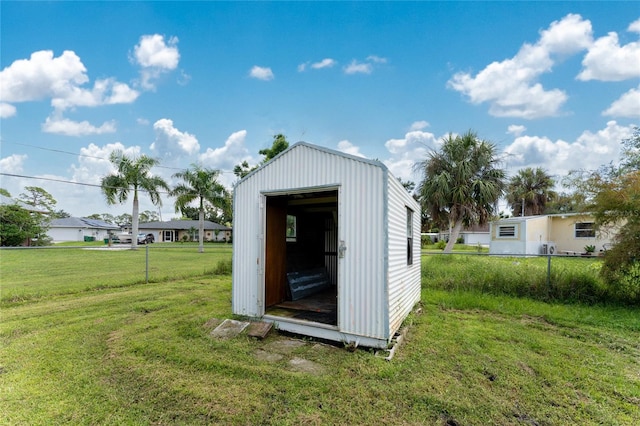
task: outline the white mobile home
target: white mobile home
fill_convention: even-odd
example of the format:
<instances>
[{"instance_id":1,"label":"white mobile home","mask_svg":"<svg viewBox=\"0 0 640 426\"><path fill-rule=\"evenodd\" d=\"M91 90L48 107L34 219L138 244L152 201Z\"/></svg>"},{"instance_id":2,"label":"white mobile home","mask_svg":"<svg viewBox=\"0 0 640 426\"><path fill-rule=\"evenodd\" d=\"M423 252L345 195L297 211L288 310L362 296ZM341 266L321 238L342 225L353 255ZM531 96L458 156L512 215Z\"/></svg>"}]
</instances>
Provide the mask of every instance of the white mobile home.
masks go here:
<instances>
[{"instance_id":1,"label":"white mobile home","mask_svg":"<svg viewBox=\"0 0 640 426\"><path fill-rule=\"evenodd\" d=\"M279 330L358 345L380 348L386 347L420 297L420 206L382 163L301 142L294 145L237 183L234 194L233 298L232 303L233 313L274 323Z\"/></svg>"},{"instance_id":2,"label":"white mobile home","mask_svg":"<svg viewBox=\"0 0 640 426\"><path fill-rule=\"evenodd\" d=\"M612 237L617 227L613 228L610 233L603 232L597 233L595 229L595 220L592 214L586 213L567 213L536 216L515 217L498 220L490 223L490 253L495 254L578 254L585 251L585 246L594 245L596 252L604 251L612 242Z\"/></svg>"}]
</instances>

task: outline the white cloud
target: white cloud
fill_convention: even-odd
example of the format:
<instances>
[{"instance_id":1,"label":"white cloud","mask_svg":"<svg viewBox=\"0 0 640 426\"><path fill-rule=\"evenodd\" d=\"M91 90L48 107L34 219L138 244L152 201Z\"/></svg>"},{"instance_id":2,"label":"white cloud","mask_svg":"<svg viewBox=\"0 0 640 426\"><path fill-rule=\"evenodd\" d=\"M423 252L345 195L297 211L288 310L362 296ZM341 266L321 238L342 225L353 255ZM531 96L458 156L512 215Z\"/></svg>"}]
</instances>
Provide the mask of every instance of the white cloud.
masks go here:
<instances>
[{"instance_id":1,"label":"white cloud","mask_svg":"<svg viewBox=\"0 0 640 426\"><path fill-rule=\"evenodd\" d=\"M594 133L587 131L583 132L576 140L571 142L560 140L553 141L547 137L533 136L519 136L506 148L508 167L514 170L524 167L541 167L549 171L551 175L560 176L565 175L571 170L580 168L590 170L613 161L618 161L619 149L621 140L630 137L633 131L633 126L620 126L614 121L609 121L605 128ZM577 157L581 160L576 162Z\"/></svg>"},{"instance_id":2,"label":"white cloud","mask_svg":"<svg viewBox=\"0 0 640 426\"><path fill-rule=\"evenodd\" d=\"M199 156L200 161L216 168L225 169L231 169L237 164L250 158L249 153L244 144L246 139L247 131L245 130L241 130L231 134L225 142L224 146L215 149L209 148Z\"/></svg>"},{"instance_id":3,"label":"white cloud","mask_svg":"<svg viewBox=\"0 0 640 426\"><path fill-rule=\"evenodd\" d=\"M141 87L147 90L155 90L155 81L163 74L171 71L177 68L180 58L180 54L177 47L178 37L171 37L165 42L164 36L157 34L141 36L140 41L135 47L132 60L136 63L141 66L141 79L140 83Z\"/></svg>"},{"instance_id":4,"label":"white cloud","mask_svg":"<svg viewBox=\"0 0 640 426\"><path fill-rule=\"evenodd\" d=\"M612 103L610 107L603 111L601 115L617 117L628 117L633 118L640 117L640 86L636 89L632 89L625 93Z\"/></svg>"},{"instance_id":5,"label":"white cloud","mask_svg":"<svg viewBox=\"0 0 640 426\"><path fill-rule=\"evenodd\" d=\"M404 138L398 139L391 139L386 142L385 146L392 156L383 162L389 169L395 177L400 178L404 181L412 181L417 183L420 178L419 174L413 169L416 162L421 161L427 158L429 152L437 147L439 143L434 134L418 130L414 130L405 134Z\"/></svg>"},{"instance_id":6,"label":"white cloud","mask_svg":"<svg viewBox=\"0 0 640 426\"><path fill-rule=\"evenodd\" d=\"M589 49L582 62L583 69L577 77L579 80L586 81L590 80L611 81L620 81L628 79L640 77L640 42L631 42L623 46L619 44L618 34L611 31L608 35L597 39ZM628 28L628 31L635 32L640 32L640 19L631 24Z\"/></svg>"},{"instance_id":7,"label":"white cloud","mask_svg":"<svg viewBox=\"0 0 640 426\"><path fill-rule=\"evenodd\" d=\"M500 62L493 62L475 76L464 72L456 73L447 83L449 87L466 95L473 104L490 102L490 115L502 117L516 117L528 119L557 115L561 106L565 103L567 96L562 90L557 89L545 90L537 80L541 74L551 72L556 57L562 57L574 54L589 47L592 42L592 30L590 21L582 19L579 15L569 14L559 21L554 21L547 30L542 31L539 40L533 45L525 43L514 57Z\"/></svg>"},{"instance_id":8,"label":"white cloud","mask_svg":"<svg viewBox=\"0 0 640 426\"><path fill-rule=\"evenodd\" d=\"M32 53L30 58L17 60L0 72L0 85L3 89L2 94L3 102L8 103L35 101L51 98L51 103L54 108L61 110L78 106L86 106L91 107L108 104L132 103L140 94L123 83L119 83L112 78L97 80L94 84L93 89L89 90L81 86L89 82L85 67L78 56L72 51L65 51L59 57L55 58L52 51L46 50Z\"/></svg>"},{"instance_id":9,"label":"white cloud","mask_svg":"<svg viewBox=\"0 0 640 426\"><path fill-rule=\"evenodd\" d=\"M640 33L640 18L635 21L631 23L627 29L630 32Z\"/></svg>"},{"instance_id":10,"label":"white cloud","mask_svg":"<svg viewBox=\"0 0 640 426\"><path fill-rule=\"evenodd\" d=\"M360 148L359 147L354 145L350 142L347 140L343 140L338 143L337 147L338 151L339 151L352 155L364 158L366 158L366 156L360 152Z\"/></svg>"},{"instance_id":11,"label":"white cloud","mask_svg":"<svg viewBox=\"0 0 640 426\"><path fill-rule=\"evenodd\" d=\"M8 118L13 116L16 115L16 108L12 105L2 102L0 102L0 118Z\"/></svg>"},{"instance_id":12,"label":"white cloud","mask_svg":"<svg viewBox=\"0 0 640 426\"><path fill-rule=\"evenodd\" d=\"M54 116L52 117L47 117L46 121L41 125L43 132L48 133L59 134L69 136L80 136L95 135L109 133L114 133L116 130L116 126L114 121L104 122L101 126L97 127L91 124L87 121L78 122L63 118Z\"/></svg>"},{"instance_id":13,"label":"white cloud","mask_svg":"<svg viewBox=\"0 0 640 426\"><path fill-rule=\"evenodd\" d=\"M186 132L182 132L174 127L172 120L164 118L155 122L153 126L156 133L156 139L149 148L162 156L167 157L190 155L197 153L200 148L199 142L195 136Z\"/></svg>"},{"instance_id":14,"label":"white cloud","mask_svg":"<svg viewBox=\"0 0 640 426\"><path fill-rule=\"evenodd\" d=\"M83 184L99 185L103 177L116 171L116 167L109 160L111 153L116 150L120 150L130 157L139 157L142 149L138 146L125 147L120 141L99 146L92 143L85 147L80 148L80 152L76 163L71 165L71 179L67 176L43 176L61 180L81 183L84 185L73 185L55 182L47 182L47 189L58 201L58 207L68 212L74 216L85 216L95 213L110 213L116 215L124 213L131 214L132 204L132 197L122 204L108 205L99 187L87 186ZM148 196L143 193L140 197L140 211L149 210L157 210L157 207L152 206ZM167 201L163 195L163 201Z\"/></svg>"},{"instance_id":15,"label":"white cloud","mask_svg":"<svg viewBox=\"0 0 640 426\"><path fill-rule=\"evenodd\" d=\"M88 90L78 87L69 87L67 91L59 96L53 97L51 103L53 107L60 111L78 106L89 107L104 105L123 104L135 102L140 93L125 84L116 82L114 79L103 79L101 80L96 80L92 90Z\"/></svg>"},{"instance_id":16,"label":"white cloud","mask_svg":"<svg viewBox=\"0 0 640 426\"><path fill-rule=\"evenodd\" d=\"M640 118L640 85L638 88L632 89L625 93L618 99L612 103L610 107L601 114L605 116Z\"/></svg>"},{"instance_id":17,"label":"white cloud","mask_svg":"<svg viewBox=\"0 0 640 426\"><path fill-rule=\"evenodd\" d=\"M376 63L380 64L387 63L387 59L385 58L374 55L371 55L366 58L368 62Z\"/></svg>"},{"instance_id":18,"label":"white cloud","mask_svg":"<svg viewBox=\"0 0 640 426\"><path fill-rule=\"evenodd\" d=\"M99 146L92 143L87 146L80 149L80 154L78 157L78 163L71 166L72 174L72 181L85 183L98 184L101 180L101 178L116 171L115 166L108 160L113 151L119 150L128 156L133 157L138 157L142 154L140 146L126 147L120 142L116 142Z\"/></svg>"},{"instance_id":19,"label":"white cloud","mask_svg":"<svg viewBox=\"0 0 640 426\"><path fill-rule=\"evenodd\" d=\"M169 70L173 70L177 67L180 57L179 51L176 46L178 42L178 37L172 37L167 40L168 43L165 43L164 36L157 34L151 35L144 35L140 38L140 42L134 48L134 53L136 62L143 67L150 67L161 68Z\"/></svg>"},{"instance_id":20,"label":"white cloud","mask_svg":"<svg viewBox=\"0 0 640 426\"><path fill-rule=\"evenodd\" d=\"M150 124L150 121L148 119L144 118L137 118L136 121L137 124L144 126L146 126Z\"/></svg>"},{"instance_id":21,"label":"white cloud","mask_svg":"<svg viewBox=\"0 0 640 426\"><path fill-rule=\"evenodd\" d=\"M429 127L429 123L427 121L421 120L423 121L417 121L411 124L410 131L421 130L425 129L425 128Z\"/></svg>"},{"instance_id":22,"label":"white cloud","mask_svg":"<svg viewBox=\"0 0 640 426\"><path fill-rule=\"evenodd\" d=\"M236 165L246 161L250 164L256 163L245 146L245 141L247 134L247 130L241 130L231 134L225 142L224 146L215 149L209 148L203 153L199 155L199 161L206 166L221 170L232 170ZM235 176L224 172L221 177L221 183L230 186L235 179Z\"/></svg>"},{"instance_id":23,"label":"white cloud","mask_svg":"<svg viewBox=\"0 0 640 426\"><path fill-rule=\"evenodd\" d=\"M267 67L253 66L249 73L250 77L265 81L273 80L275 76L274 75L271 69L272 68Z\"/></svg>"},{"instance_id":24,"label":"white cloud","mask_svg":"<svg viewBox=\"0 0 640 426\"><path fill-rule=\"evenodd\" d=\"M179 85L184 86L185 86L190 82L192 77L183 70L181 70L177 81Z\"/></svg>"},{"instance_id":25,"label":"white cloud","mask_svg":"<svg viewBox=\"0 0 640 426\"><path fill-rule=\"evenodd\" d=\"M507 134L512 134L516 136L516 137L521 135L525 130L526 132L526 127L522 125L509 125L508 127Z\"/></svg>"},{"instance_id":26,"label":"white cloud","mask_svg":"<svg viewBox=\"0 0 640 426\"><path fill-rule=\"evenodd\" d=\"M7 173L18 174L23 172L23 165L27 158L27 155L14 154L7 157L0 159L0 168L3 172Z\"/></svg>"},{"instance_id":27,"label":"white cloud","mask_svg":"<svg viewBox=\"0 0 640 426\"><path fill-rule=\"evenodd\" d=\"M360 73L369 74L373 71L373 65L370 63L365 63L359 62L355 60L351 60L353 61L343 69L346 74L356 74Z\"/></svg>"},{"instance_id":28,"label":"white cloud","mask_svg":"<svg viewBox=\"0 0 640 426\"><path fill-rule=\"evenodd\" d=\"M311 68L316 69L330 68L334 66L337 62L333 59L329 58L326 58L318 62L310 64Z\"/></svg>"},{"instance_id":29,"label":"white cloud","mask_svg":"<svg viewBox=\"0 0 640 426\"><path fill-rule=\"evenodd\" d=\"M86 83L89 79L86 74L86 69L77 55L72 51L64 51L62 55L56 58L53 57L53 52L48 50L31 53L30 59L23 59L17 60L0 72L0 84L3 89L2 94L4 102L21 102L39 100L49 97L55 97L62 93L68 92L70 88Z\"/></svg>"}]
</instances>

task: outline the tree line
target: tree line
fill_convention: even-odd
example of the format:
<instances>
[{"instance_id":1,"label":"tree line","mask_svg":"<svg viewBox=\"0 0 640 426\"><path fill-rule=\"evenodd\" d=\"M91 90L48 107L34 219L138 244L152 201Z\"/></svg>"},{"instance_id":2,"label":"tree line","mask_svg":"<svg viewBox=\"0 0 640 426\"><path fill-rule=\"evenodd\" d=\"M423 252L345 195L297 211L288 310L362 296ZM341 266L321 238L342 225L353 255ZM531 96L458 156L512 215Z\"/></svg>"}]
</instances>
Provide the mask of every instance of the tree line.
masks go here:
<instances>
[{"instance_id":1,"label":"tree line","mask_svg":"<svg viewBox=\"0 0 640 426\"><path fill-rule=\"evenodd\" d=\"M171 188L165 180L151 172L153 167L159 165L159 160L146 155L128 156L119 149L111 153L109 159L116 171L101 178L100 187L108 205L121 204L132 201L132 213L115 216L108 214L91 214L87 218L100 220L121 226L131 224L132 235L138 235L139 223L160 220L159 215L152 211L139 212L139 203L141 194L147 194L154 206L162 206L162 192L175 198L175 212L181 214L183 219L199 220L199 251L204 252L204 220L230 225L232 221L232 194L218 181L221 171L193 163L189 168L172 175L181 182ZM57 200L43 188L28 185L18 198L22 205L10 203L0 206L0 246L18 246L29 240L31 245L45 245L51 243L46 234L50 219L70 217L69 213L56 209ZM259 151L263 158L259 164L251 166L245 161L234 168L234 173L239 180L289 147L289 143L283 134L278 134L273 137L272 146ZM8 198L12 195L0 187L0 193ZM132 248L136 247L137 239L132 237Z\"/></svg>"},{"instance_id":2,"label":"tree line","mask_svg":"<svg viewBox=\"0 0 640 426\"><path fill-rule=\"evenodd\" d=\"M560 183L567 192L555 193L555 178L542 168L524 168L508 179L501 157L495 144L480 138L472 130L460 135L450 134L443 138L440 149L431 151L425 159L416 163L414 168L422 175L419 184L400 181L420 202L423 210L423 231L446 228L451 232L445 251L451 251L462 228L476 224L483 225L505 214L497 211L499 199L505 198L515 217L555 213L590 212L594 214L596 230L616 224L623 224L615 239L616 244L604 261L603 273L609 280L628 273L636 274L640 282L640 146L640 128L635 128L632 137L621 141L622 163L605 165L597 170L573 170ZM149 196L153 205L162 205L161 191L175 197L175 210L185 217L199 221L199 250L203 251L204 220L232 224L231 194L218 180L220 171L195 164L172 176L182 182L172 188L161 178L152 174L151 170L159 161L148 156L128 157L121 151L114 151L109 158L117 171L102 178L101 189L108 204L124 203L132 198L132 214L115 217L100 214L93 217L121 224L125 221L132 223L132 234L137 234L140 219L156 219L154 212L139 212L139 196L142 191ZM9 233L29 232L36 236L41 230L36 223L33 229L15 224L34 214L10 210L14 207L2 206L1 216L0 245L12 245L17 240L8 237ZM258 152L264 157L259 164L251 166L245 161L233 168L239 180L289 147L285 135L274 135L271 147ZM55 212L55 199L41 188L29 187L19 198L28 205L41 207L60 216L65 212ZM134 237L132 245L138 244Z\"/></svg>"},{"instance_id":3,"label":"tree line","mask_svg":"<svg viewBox=\"0 0 640 426\"><path fill-rule=\"evenodd\" d=\"M636 127L631 138L622 140L621 163L604 165L596 170L573 170L561 182L563 187L572 191L558 194L553 191L556 181L542 168L527 168L519 170L516 175L507 180L496 145L479 138L476 134L470 131L462 135L444 137L440 150L432 151L425 160L416 163L416 168L423 176L417 188L417 196L422 205L425 225L435 227L449 227L451 232L445 251L451 251L461 229L474 224L482 225L502 215L497 211L499 199L505 197L515 216L522 216L555 213L588 212L594 215L596 232L615 228L614 245L605 256L601 273L607 282L617 285L628 285L634 294L640 293L640 128Z\"/></svg>"}]
</instances>

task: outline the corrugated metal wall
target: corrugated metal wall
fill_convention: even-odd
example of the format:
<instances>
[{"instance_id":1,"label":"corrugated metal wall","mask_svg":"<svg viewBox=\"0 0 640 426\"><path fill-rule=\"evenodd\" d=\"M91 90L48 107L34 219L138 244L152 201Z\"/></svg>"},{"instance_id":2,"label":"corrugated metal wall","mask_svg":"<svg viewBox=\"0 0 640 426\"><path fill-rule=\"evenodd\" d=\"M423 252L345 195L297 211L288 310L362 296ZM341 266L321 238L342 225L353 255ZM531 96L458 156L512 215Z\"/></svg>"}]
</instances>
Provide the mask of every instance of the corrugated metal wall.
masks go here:
<instances>
[{"instance_id":1,"label":"corrugated metal wall","mask_svg":"<svg viewBox=\"0 0 640 426\"><path fill-rule=\"evenodd\" d=\"M396 198L392 208L401 210L388 219L394 230L390 234L393 238L393 274L402 272L397 257L401 251L405 257L406 231L405 205L401 195L396 193L397 186L387 182L396 179L389 176L386 169L375 163L306 144L297 144L236 185L234 199L233 313L258 317L263 315L263 236L264 213L259 204L265 193L291 193L329 187L338 188L338 244L347 247L343 258L338 258L338 326L341 332L376 338L389 338L389 306L392 299L394 312L391 323L395 324L410 300L414 299L413 281L405 278L395 280L391 295L387 293L387 272L391 277L392 271L387 271L387 213L385 204L387 193L391 187ZM417 218L415 260L419 272L419 207L416 211ZM403 285L412 292L406 296L401 294Z\"/></svg>"},{"instance_id":2,"label":"corrugated metal wall","mask_svg":"<svg viewBox=\"0 0 640 426\"><path fill-rule=\"evenodd\" d=\"M421 213L419 204L415 201L401 184L391 176L389 180L388 201L389 259L389 331L391 335L398 330L401 324L413 307L420 300L421 284L420 227ZM407 265L407 208L411 209L412 213L413 261L411 265Z\"/></svg>"}]
</instances>

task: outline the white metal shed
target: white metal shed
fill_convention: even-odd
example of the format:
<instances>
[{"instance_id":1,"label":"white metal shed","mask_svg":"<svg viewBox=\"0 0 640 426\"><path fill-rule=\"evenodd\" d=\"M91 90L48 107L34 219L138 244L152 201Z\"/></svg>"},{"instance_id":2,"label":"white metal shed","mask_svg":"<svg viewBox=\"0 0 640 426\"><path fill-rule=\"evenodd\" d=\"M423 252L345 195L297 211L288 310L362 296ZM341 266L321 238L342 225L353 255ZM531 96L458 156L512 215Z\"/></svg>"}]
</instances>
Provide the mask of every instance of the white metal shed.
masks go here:
<instances>
[{"instance_id":1,"label":"white metal shed","mask_svg":"<svg viewBox=\"0 0 640 426\"><path fill-rule=\"evenodd\" d=\"M420 298L420 206L382 163L301 142L292 146L238 182L234 191L233 293L232 306L234 314L274 322L278 329L304 335L370 347L385 348Z\"/></svg>"}]
</instances>

